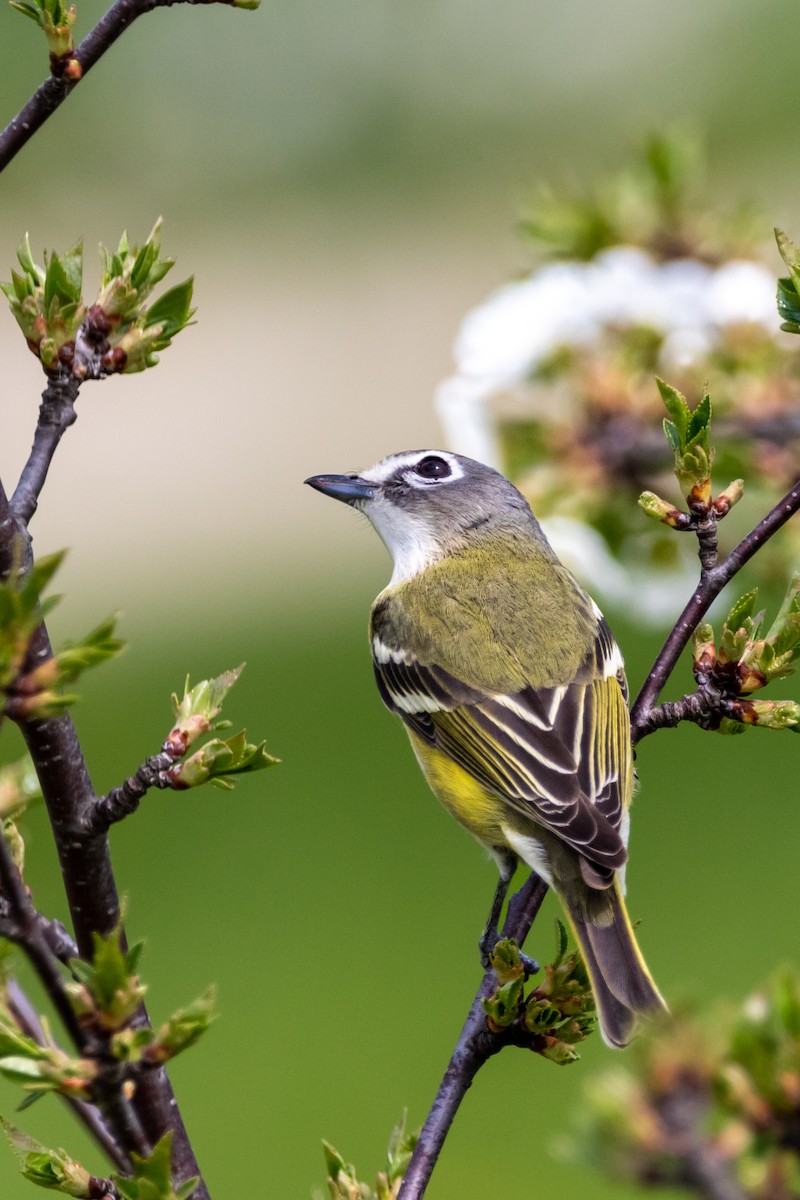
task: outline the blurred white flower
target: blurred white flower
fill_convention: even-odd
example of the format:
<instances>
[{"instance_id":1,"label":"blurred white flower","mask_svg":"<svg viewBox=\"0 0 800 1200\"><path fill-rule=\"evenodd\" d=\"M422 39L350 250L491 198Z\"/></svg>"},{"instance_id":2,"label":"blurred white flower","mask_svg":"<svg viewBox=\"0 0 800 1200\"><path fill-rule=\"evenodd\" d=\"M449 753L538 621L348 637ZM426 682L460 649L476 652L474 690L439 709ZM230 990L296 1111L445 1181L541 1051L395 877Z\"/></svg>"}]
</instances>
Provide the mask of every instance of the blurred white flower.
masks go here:
<instances>
[{"instance_id":1,"label":"blurred white flower","mask_svg":"<svg viewBox=\"0 0 800 1200\"><path fill-rule=\"evenodd\" d=\"M540 394L555 411L569 398L556 390L536 391L535 370L563 348L600 349L604 332L643 327L656 333L658 370L666 377L703 366L730 326L751 322L771 335L779 330L773 274L753 261L730 261L716 268L691 257L660 262L638 247L619 245L598 253L593 260L549 263L526 278L499 288L465 316L455 343L456 373L440 384L435 404L451 448L504 470L499 435L502 420L512 417L518 404L521 420L536 421L536 399ZM696 558L688 542L680 564L661 568L641 557L632 542L615 557L600 531L576 517L552 514L542 523L560 559L612 606L625 609L635 594L638 618L658 624L675 613L691 592L696 578ZM499 422L490 400L502 393L504 417Z\"/></svg>"},{"instance_id":2,"label":"blurred white flower","mask_svg":"<svg viewBox=\"0 0 800 1200\"><path fill-rule=\"evenodd\" d=\"M645 326L663 335L662 360L666 369L695 362L711 349L726 325L753 322L770 332L778 331L774 278L766 268L749 261L732 261L714 269L693 258L658 262L640 248L616 245L589 261L548 264L527 278L501 287L465 316L454 347L457 374L444 381L437 392L436 405L451 446L489 461L498 458L489 420L481 417L481 408L493 394L524 384L541 362L562 347L592 344L607 327Z\"/></svg>"}]
</instances>

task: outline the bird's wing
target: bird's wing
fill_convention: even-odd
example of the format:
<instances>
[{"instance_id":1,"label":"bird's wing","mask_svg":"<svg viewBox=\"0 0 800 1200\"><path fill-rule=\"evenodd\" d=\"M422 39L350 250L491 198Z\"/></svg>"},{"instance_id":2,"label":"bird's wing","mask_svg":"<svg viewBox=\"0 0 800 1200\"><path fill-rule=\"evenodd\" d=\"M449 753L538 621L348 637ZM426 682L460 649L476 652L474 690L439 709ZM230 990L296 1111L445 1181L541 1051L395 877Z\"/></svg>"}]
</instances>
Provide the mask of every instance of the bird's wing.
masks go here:
<instances>
[{"instance_id":1,"label":"bird's wing","mask_svg":"<svg viewBox=\"0 0 800 1200\"><path fill-rule=\"evenodd\" d=\"M525 687L512 694L496 694L462 682L436 664L422 662L413 652L373 639L373 659L378 686L385 703L424 741L441 749L486 788L569 844L607 877L627 860L625 846L619 831L629 788L630 750L624 676L608 666L621 661L613 639L602 621L594 648L595 662L587 664L577 680L565 686L537 689Z\"/></svg>"}]
</instances>

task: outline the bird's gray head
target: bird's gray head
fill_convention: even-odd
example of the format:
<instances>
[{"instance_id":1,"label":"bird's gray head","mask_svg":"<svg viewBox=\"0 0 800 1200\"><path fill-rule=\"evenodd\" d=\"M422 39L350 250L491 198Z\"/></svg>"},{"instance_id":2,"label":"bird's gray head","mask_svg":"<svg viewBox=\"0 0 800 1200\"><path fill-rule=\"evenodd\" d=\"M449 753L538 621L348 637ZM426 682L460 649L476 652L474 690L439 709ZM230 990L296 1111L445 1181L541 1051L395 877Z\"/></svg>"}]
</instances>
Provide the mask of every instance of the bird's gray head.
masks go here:
<instances>
[{"instance_id":1,"label":"bird's gray head","mask_svg":"<svg viewBox=\"0 0 800 1200\"><path fill-rule=\"evenodd\" d=\"M394 560L393 581L409 578L436 560L479 537L503 531L507 534L545 540L523 495L497 471L474 460L441 450L420 450L391 455L360 474L312 476L305 483L364 512L381 537Z\"/></svg>"}]
</instances>

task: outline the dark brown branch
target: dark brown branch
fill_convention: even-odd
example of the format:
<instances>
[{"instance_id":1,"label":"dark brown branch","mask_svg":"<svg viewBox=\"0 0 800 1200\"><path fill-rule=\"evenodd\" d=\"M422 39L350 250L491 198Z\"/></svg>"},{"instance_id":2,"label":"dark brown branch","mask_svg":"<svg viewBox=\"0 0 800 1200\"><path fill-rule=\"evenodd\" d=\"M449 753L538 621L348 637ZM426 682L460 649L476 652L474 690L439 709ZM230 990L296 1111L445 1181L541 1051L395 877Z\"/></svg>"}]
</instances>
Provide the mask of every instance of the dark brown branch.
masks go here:
<instances>
[{"instance_id":1,"label":"dark brown branch","mask_svg":"<svg viewBox=\"0 0 800 1200\"><path fill-rule=\"evenodd\" d=\"M67 715L43 720L18 722L35 766L53 830L76 939L82 957L90 960L93 953L93 932L107 937L120 920L119 899L106 835L86 835L86 824L97 800L71 717ZM201 1174L166 1071L162 1068L145 1076L137 1086L132 1106L151 1145L168 1131L173 1131L173 1171L178 1184L190 1176ZM46 631L42 625L33 640L27 669L33 669L52 655ZM208 1192L202 1179L194 1195L197 1200L208 1200ZM138 1024L149 1024L144 1005L138 1016Z\"/></svg>"},{"instance_id":2,"label":"dark brown branch","mask_svg":"<svg viewBox=\"0 0 800 1200\"><path fill-rule=\"evenodd\" d=\"M800 508L800 482L799 480L762 520L730 553L724 560L704 573L696 589L665 642L631 710L632 738L634 745L659 725L650 725L650 715L661 692L694 631L711 605L726 585L757 552Z\"/></svg>"},{"instance_id":3,"label":"dark brown branch","mask_svg":"<svg viewBox=\"0 0 800 1200\"><path fill-rule=\"evenodd\" d=\"M36 769L52 827L77 943L81 956L90 961L93 953L93 932L108 936L120 919L120 908L107 837L100 835L86 836L85 823L97 800L75 729L70 716L18 722ZM177 1183L201 1173L165 1069L149 1072L138 1084L129 1111L135 1114L136 1126L128 1122L123 1130L114 1122L119 1137L133 1138L125 1143L132 1149L146 1150L137 1127L139 1122L150 1146L171 1130L173 1172ZM0 484L0 530L5 529L12 542L0 541L0 572L11 570L14 561L13 548L15 538L21 534L29 545L27 532L16 518ZM32 670L53 656L46 630L42 624L31 641L26 669ZM51 968L57 971L41 933L35 944L41 947ZM208 1192L202 1178L194 1195L197 1200L208 1200ZM136 1018L139 1025L150 1024L143 1004ZM108 1094L105 1101L110 1108L116 1099Z\"/></svg>"},{"instance_id":4,"label":"dark brown branch","mask_svg":"<svg viewBox=\"0 0 800 1200\"><path fill-rule=\"evenodd\" d=\"M79 82L51 75L37 90L25 106L0 135L0 172L4 169L22 148L63 102ZM138 17L157 8L169 7L176 3L205 4L218 2L218 0L117 0L70 56L79 62L83 77L92 67Z\"/></svg>"},{"instance_id":5,"label":"dark brown branch","mask_svg":"<svg viewBox=\"0 0 800 1200\"><path fill-rule=\"evenodd\" d=\"M110 1130L101 1112L93 1104L71 1097L62 1097L95 1141L103 1150L113 1164L121 1171L126 1174L130 1173L131 1166L130 1161ZM17 981L12 979L6 985L6 997L9 1010L16 1024L23 1033L42 1046L48 1045L43 1030L35 1010Z\"/></svg>"},{"instance_id":6,"label":"dark brown branch","mask_svg":"<svg viewBox=\"0 0 800 1200\"><path fill-rule=\"evenodd\" d=\"M6 908L2 923L2 935L20 946L28 958L45 989L66 1030L80 1054L88 1054L87 1037L76 1016L64 987L64 978L43 937L38 916L11 855L7 841L0 830L0 895L4 899Z\"/></svg>"},{"instance_id":7,"label":"dark brown branch","mask_svg":"<svg viewBox=\"0 0 800 1200\"><path fill-rule=\"evenodd\" d=\"M130 777L119 787L113 789L106 796L96 799L85 823L86 832L93 834L102 834L113 824L133 813L148 790L170 786L162 774L175 764L176 756L163 750L160 754L151 757Z\"/></svg>"},{"instance_id":8,"label":"dark brown branch","mask_svg":"<svg viewBox=\"0 0 800 1200\"><path fill-rule=\"evenodd\" d=\"M12 511L27 526L37 507L39 495L44 484L52 458L64 432L76 419L74 405L80 385L77 379L66 372L61 376L49 379L42 398L32 449L11 501Z\"/></svg>"},{"instance_id":9,"label":"dark brown branch","mask_svg":"<svg viewBox=\"0 0 800 1200\"><path fill-rule=\"evenodd\" d=\"M508 1040L504 1035L490 1032L481 1002L495 990L497 983L494 971L490 968L484 975L411 1158L397 1200L418 1200L423 1196L456 1113L477 1072ZM546 893L547 885L533 872L521 889L511 899L501 936L512 938L521 946L533 923Z\"/></svg>"}]
</instances>

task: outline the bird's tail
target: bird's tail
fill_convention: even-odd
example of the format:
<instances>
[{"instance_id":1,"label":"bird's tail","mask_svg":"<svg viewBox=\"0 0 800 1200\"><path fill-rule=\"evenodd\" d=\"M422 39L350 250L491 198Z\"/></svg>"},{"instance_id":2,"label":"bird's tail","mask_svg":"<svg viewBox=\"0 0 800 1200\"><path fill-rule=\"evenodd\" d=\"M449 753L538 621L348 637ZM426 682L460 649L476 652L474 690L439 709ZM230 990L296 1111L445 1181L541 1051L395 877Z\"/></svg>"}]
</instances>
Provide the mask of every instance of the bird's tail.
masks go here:
<instances>
[{"instance_id":1,"label":"bird's tail","mask_svg":"<svg viewBox=\"0 0 800 1200\"><path fill-rule=\"evenodd\" d=\"M650 974L638 946L621 891L616 881L606 891L592 893L598 902L594 911L578 913L565 906L588 971L598 1013L601 1032L605 1042L612 1047L625 1047L634 1035L638 1014L668 1010Z\"/></svg>"}]
</instances>

